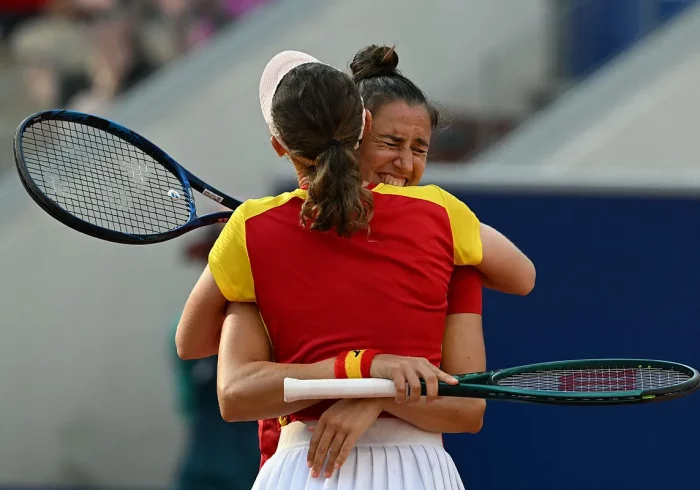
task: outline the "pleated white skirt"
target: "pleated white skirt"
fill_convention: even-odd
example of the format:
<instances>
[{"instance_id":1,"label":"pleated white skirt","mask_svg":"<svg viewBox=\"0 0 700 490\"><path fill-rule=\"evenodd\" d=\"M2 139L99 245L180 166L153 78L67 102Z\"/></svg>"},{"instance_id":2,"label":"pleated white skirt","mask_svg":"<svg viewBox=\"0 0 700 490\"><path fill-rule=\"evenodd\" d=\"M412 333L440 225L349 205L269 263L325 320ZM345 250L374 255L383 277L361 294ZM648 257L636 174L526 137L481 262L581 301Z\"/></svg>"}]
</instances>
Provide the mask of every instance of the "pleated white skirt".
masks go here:
<instances>
[{"instance_id":1,"label":"pleated white skirt","mask_svg":"<svg viewBox=\"0 0 700 490\"><path fill-rule=\"evenodd\" d=\"M294 422L282 428L278 449L274 456L264 464L252 490L464 490L463 484L452 459L444 449L441 434L429 433L398 419L379 419L360 439L343 466L328 479L324 478L323 473L317 478L312 478L306 462L309 442L313 433L306 428L316 422Z\"/></svg>"}]
</instances>

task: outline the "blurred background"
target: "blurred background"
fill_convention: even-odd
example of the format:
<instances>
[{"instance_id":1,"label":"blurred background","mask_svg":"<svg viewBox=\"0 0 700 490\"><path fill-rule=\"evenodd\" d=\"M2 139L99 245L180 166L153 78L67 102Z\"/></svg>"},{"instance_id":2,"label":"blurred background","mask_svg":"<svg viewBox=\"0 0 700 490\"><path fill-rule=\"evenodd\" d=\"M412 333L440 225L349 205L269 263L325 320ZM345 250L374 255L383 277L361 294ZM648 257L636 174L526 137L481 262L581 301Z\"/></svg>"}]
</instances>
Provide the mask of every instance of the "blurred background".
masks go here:
<instances>
[{"instance_id":1,"label":"blurred background","mask_svg":"<svg viewBox=\"0 0 700 490\"><path fill-rule=\"evenodd\" d=\"M70 231L44 214L25 194L13 168L11 140L19 121L36 110L63 107L104 115L148 137L201 178L242 199L286 191L293 183L291 169L271 152L257 97L259 76L269 58L282 49L304 50L335 66L346 67L358 49L370 44L397 44L401 69L449 114L449 124L435 134L424 182L440 184L467 202L481 220L502 230L532 257L538 268L538 284L530 297L518 298L486 292L483 319L491 369L539 361L593 357L643 357L673 360L700 367L700 266L696 258L700 234L700 141L696 135L700 105L700 4L692 0L352 0L0 0L0 455L0 489L172 489L187 445L188 422L181 412L171 327L202 268L190 255L207 233L145 248L105 243ZM700 450L699 395L665 404L600 409L536 407L490 402L482 433L445 437L468 489L698 489L694 468Z\"/></svg>"}]
</instances>

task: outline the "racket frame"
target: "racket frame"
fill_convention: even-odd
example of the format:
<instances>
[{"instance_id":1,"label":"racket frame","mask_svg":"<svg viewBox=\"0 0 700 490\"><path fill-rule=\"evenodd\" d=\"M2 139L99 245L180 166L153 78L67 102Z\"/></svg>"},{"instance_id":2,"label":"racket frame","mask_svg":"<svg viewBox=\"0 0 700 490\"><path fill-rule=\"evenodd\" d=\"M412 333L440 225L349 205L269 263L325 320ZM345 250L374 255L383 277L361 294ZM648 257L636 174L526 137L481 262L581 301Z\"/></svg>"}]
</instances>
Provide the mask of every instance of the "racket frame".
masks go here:
<instances>
[{"instance_id":1,"label":"racket frame","mask_svg":"<svg viewBox=\"0 0 700 490\"><path fill-rule=\"evenodd\" d=\"M227 195L203 181L187 170L156 145L141 135L117 123L94 115L68 110L49 110L35 113L24 119L17 128L13 140L13 150L16 166L23 186L33 200L48 214L68 227L95 238L122 244L150 244L162 242L175 238L194 229L217 223L226 223L233 211L222 211L197 217L194 197L192 189L232 210L240 206L242 202ZM60 121L71 122L100 130L112 135L138 148L178 178L185 190L190 215L188 221L182 225L166 232L154 234L134 234L112 230L90 223L71 214L46 195L33 180L26 165L22 145L23 136L27 128L41 121Z\"/></svg>"},{"instance_id":2,"label":"racket frame","mask_svg":"<svg viewBox=\"0 0 700 490\"><path fill-rule=\"evenodd\" d=\"M689 379L677 385L655 389L602 392L553 392L552 396L545 395L543 391L517 389L523 396L569 404L603 403L607 402L616 403L650 401L665 397L680 396L686 392L697 388L700 384L700 375L697 370L687 365L666 361L643 359L592 359L590 360L572 360L541 363L521 366L499 370L492 373L489 380L490 386L498 386L498 392L505 390L512 391L516 389L498 385L498 381L509 376L540 370L557 370L591 368L610 369L613 364L616 369L656 368L663 369L671 368L689 375Z\"/></svg>"},{"instance_id":3,"label":"racket frame","mask_svg":"<svg viewBox=\"0 0 700 490\"><path fill-rule=\"evenodd\" d=\"M465 374L455 376L461 383L453 386L443 382L438 382L438 396L449 396L500 400L552 405L620 405L645 403L680 397L688 394L700 387L700 374L694 368L674 362L638 359L590 359L550 362L526 365L499 370ZM677 370L689 375L689 379L679 384L668 387L648 390L635 390L608 392L549 392L522 389L498 385L499 380L513 375L544 370L552 370L589 368L598 366L602 369L652 367ZM362 398L381 397L392 397L396 395L395 387L390 380L371 379L342 380L297 380L287 378L285 382L285 400L289 402L304 399ZM426 394L425 382L421 379L421 388L422 396Z\"/></svg>"}]
</instances>

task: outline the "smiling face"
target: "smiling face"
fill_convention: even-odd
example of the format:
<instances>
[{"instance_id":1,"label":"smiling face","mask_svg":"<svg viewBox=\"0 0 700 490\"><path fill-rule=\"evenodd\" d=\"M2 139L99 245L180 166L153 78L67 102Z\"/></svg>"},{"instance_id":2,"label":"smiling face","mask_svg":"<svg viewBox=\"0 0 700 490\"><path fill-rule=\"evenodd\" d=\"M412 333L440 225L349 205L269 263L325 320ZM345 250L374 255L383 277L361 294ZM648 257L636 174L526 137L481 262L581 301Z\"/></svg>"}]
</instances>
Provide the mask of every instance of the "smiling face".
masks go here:
<instances>
[{"instance_id":1,"label":"smiling face","mask_svg":"<svg viewBox=\"0 0 700 490\"><path fill-rule=\"evenodd\" d=\"M424 172L432 132L431 119L428 111L422 104L410 105L403 101L395 101L384 105L373 115L371 131L363 138L360 148L360 166L365 180L374 183L384 183L397 186L418 185Z\"/></svg>"}]
</instances>

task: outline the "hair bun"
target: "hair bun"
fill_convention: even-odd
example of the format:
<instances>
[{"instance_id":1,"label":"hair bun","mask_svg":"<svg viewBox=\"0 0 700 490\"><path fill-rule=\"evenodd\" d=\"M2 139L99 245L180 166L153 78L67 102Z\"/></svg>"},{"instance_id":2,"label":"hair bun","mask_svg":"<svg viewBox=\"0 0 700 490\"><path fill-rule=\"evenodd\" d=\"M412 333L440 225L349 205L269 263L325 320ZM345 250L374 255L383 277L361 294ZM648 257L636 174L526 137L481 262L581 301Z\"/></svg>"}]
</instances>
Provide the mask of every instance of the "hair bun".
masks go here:
<instances>
[{"instance_id":1,"label":"hair bun","mask_svg":"<svg viewBox=\"0 0 700 490\"><path fill-rule=\"evenodd\" d=\"M389 76L401 74L397 69L399 58L394 46L383 46L371 45L360 50L355 56L350 65L354 81L358 82L362 80L382 76Z\"/></svg>"}]
</instances>

